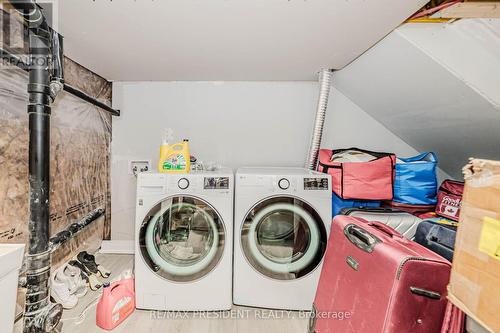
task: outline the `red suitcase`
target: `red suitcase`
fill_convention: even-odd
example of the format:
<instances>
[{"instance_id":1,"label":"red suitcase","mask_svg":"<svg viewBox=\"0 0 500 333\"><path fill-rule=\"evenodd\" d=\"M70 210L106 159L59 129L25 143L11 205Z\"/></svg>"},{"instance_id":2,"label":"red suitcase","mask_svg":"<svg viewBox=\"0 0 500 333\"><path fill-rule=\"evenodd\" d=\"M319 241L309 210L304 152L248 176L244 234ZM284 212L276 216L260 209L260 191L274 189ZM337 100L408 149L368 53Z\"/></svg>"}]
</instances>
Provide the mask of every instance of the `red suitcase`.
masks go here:
<instances>
[{"instance_id":1,"label":"red suitcase","mask_svg":"<svg viewBox=\"0 0 500 333\"><path fill-rule=\"evenodd\" d=\"M449 262L431 251L412 241L406 239L393 229L379 222L369 222L360 218L345 216L337 216L333 222L309 326L309 332L325 333L440 333L447 302L446 289L449 279L451 266Z\"/></svg>"}]
</instances>

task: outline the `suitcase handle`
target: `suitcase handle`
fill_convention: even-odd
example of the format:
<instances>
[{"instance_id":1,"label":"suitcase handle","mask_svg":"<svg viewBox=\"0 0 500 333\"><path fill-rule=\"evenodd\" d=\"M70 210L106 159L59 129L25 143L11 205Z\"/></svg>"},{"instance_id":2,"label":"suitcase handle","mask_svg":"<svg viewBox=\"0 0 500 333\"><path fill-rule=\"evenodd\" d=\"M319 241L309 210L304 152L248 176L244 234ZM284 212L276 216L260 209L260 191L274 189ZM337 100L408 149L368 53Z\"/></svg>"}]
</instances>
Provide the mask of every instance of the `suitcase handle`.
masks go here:
<instances>
[{"instance_id":1,"label":"suitcase handle","mask_svg":"<svg viewBox=\"0 0 500 333\"><path fill-rule=\"evenodd\" d=\"M372 207L358 206L360 207L345 208L341 209L340 214L341 215L350 215L351 212L354 212L359 211L373 213L401 213L402 211L396 209L383 207Z\"/></svg>"},{"instance_id":2,"label":"suitcase handle","mask_svg":"<svg viewBox=\"0 0 500 333\"><path fill-rule=\"evenodd\" d=\"M369 253L373 252L375 245L381 241L376 237L364 229L354 224L348 224L344 229L344 233L348 240L352 243L357 247L362 250Z\"/></svg>"},{"instance_id":3,"label":"suitcase handle","mask_svg":"<svg viewBox=\"0 0 500 333\"><path fill-rule=\"evenodd\" d=\"M367 224L383 232L389 236L392 237L405 238L401 234L392 228L380 222L374 221L372 221Z\"/></svg>"},{"instance_id":4,"label":"suitcase handle","mask_svg":"<svg viewBox=\"0 0 500 333\"><path fill-rule=\"evenodd\" d=\"M370 212L385 213L387 213L402 212L396 209L384 207L369 207L359 206L361 207L356 207L356 209L362 210Z\"/></svg>"},{"instance_id":5,"label":"suitcase handle","mask_svg":"<svg viewBox=\"0 0 500 333\"><path fill-rule=\"evenodd\" d=\"M437 300L441 299L441 295L440 293L424 289L411 286L410 289L410 290L413 294Z\"/></svg>"}]
</instances>

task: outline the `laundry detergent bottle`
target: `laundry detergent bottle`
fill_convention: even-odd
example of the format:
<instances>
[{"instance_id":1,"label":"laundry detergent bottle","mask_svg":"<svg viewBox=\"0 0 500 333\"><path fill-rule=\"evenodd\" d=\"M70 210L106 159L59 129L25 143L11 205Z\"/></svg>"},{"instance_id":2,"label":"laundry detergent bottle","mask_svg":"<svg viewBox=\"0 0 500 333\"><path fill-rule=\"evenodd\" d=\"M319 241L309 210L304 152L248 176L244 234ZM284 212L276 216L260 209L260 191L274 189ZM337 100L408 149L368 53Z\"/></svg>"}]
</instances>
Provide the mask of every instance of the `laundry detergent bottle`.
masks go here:
<instances>
[{"instance_id":1,"label":"laundry detergent bottle","mask_svg":"<svg viewBox=\"0 0 500 333\"><path fill-rule=\"evenodd\" d=\"M170 145L164 148L164 144L160 150L160 158L158 168L160 173L190 173L190 159L189 142L186 138L183 142Z\"/></svg>"},{"instance_id":2,"label":"laundry detergent bottle","mask_svg":"<svg viewBox=\"0 0 500 333\"><path fill-rule=\"evenodd\" d=\"M111 283L107 282L103 285L103 293L97 305L96 312L96 324L101 328L107 330L112 330L126 319L135 309L135 303L134 278L127 278L116 282Z\"/></svg>"}]
</instances>

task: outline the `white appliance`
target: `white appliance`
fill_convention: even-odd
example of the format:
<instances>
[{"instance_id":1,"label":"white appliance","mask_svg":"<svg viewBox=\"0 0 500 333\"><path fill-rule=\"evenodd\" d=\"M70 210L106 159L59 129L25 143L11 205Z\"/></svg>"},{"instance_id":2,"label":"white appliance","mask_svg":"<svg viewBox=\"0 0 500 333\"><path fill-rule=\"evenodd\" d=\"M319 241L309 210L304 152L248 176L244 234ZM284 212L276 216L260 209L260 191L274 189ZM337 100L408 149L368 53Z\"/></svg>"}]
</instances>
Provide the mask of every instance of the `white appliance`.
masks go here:
<instances>
[{"instance_id":1,"label":"white appliance","mask_svg":"<svg viewBox=\"0 0 500 333\"><path fill-rule=\"evenodd\" d=\"M232 258L234 177L231 169L222 168L215 171L194 171L188 174L174 174L142 173L138 174L136 205L135 266L136 303L138 308L145 309L181 311L224 310L230 309L232 304Z\"/></svg>"},{"instance_id":2,"label":"white appliance","mask_svg":"<svg viewBox=\"0 0 500 333\"><path fill-rule=\"evenodd\" d=\"M0 290L2 290L2 301L0 305L0 324L3 332L13 332L13 328L15 319L16 302L19 271L22 265L24 254L24 244L0 244Z\"/></svg>"},{"instance_id":3,"label":"white appliance","mask_svg":"<svg viewBox=\"0 0 500 333\"><path fill-rule=\"evenodd\" d=\"M319 278L331 222L331 183L329 175L298 168L241 168L236 172L235 203L235 221L233 299L234 304L269 308L299 310L310 310L314 297Z\"/></svg>"}]
</instances>

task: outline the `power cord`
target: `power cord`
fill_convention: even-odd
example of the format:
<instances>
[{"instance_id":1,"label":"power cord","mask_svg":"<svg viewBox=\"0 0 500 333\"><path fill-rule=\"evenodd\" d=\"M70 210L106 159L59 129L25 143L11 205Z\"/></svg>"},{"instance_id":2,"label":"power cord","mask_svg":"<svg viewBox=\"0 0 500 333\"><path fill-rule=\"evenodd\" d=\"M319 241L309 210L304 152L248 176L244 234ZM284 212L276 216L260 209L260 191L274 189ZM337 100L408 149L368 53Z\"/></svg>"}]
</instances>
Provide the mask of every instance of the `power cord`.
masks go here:
<instances>
[{"instance_id":1,"label":"power cord","mask_svg":"<svg viewBox=\"0 0 500 333\"><path fill-rule=\"evenodd\" d=\"M90 309L96 305L101 297L102 293L102 290L101 290L98 297L96 298L83 309L79 316L75 317L65 318L63 318L59 321L63 322L68 321L74 321L75 325L78 325L82 323L86 318L87 313Z\"/></svg>"}]
</instances>

